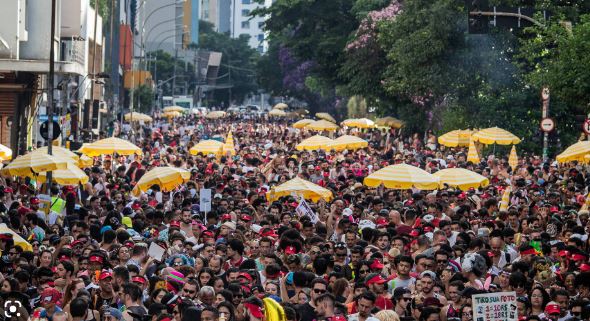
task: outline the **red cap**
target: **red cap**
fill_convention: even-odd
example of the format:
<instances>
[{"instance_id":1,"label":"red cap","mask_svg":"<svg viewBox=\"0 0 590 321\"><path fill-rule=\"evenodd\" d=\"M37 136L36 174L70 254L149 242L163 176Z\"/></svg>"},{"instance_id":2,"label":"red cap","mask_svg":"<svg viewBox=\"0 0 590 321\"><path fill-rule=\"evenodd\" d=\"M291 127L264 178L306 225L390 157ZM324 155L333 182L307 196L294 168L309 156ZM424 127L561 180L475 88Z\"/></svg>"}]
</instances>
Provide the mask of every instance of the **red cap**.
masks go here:
<instances>
[{"instance_id":1,"label":"red cap","mask_svg":"<svg viewBox=\"0 0 590 321\"><path fill-rule=\"evenodd\" d=\"M550 208L550 212L553 213L555 213L559 212L559 208L556 206L551 206Z\"/></svg>"},{"instance_id":2,"label":"red cap","mask_svg":"<svg viewBox=\"0 0 590 321\"><path fill-rule=\"evenodd\" d=\"M262 319L264 316L264 314L262 308L257 305L250 303L244 303L244 307L250 312L250 314L256 318Z\"/></svg>"},{"instance_id":3,"label":"red cap","mask_svg":"<svg viewBox=\"0 0 590 321\"><path fill-rule=\"evenodd\" d=\"M41 202L40 201L39 198L35 197L31 197L30 200L30 204L37 205Z\"/></svg>"},{"instance_id":4,"label":"red cap","mask_svg":"<svg viewBox=\"0 0 590 321\"><path fill-rule=\"evenodd\" d=\"M583 272L590 272L590 265L586 263L582 263L579 267L580 271Z\"/></svg>"},{"instance_id":5,"label":"red cap","mask_svg":"<svg viewBox=\"0 0 590 321\"><path fill-rule=\"evenodd\" d=\"M289 255L296 254L297 252L298 251L294 248L296 247L291 246L287 246L284 251L285 253Z\"/></svg>"},{"instance_id":6,"label":"red cap","mask_svg":"<svg viewBox=\"0 0 590 321\"><path fill-rule=\"evenodd\" d=\"M574 261L584 261L586 260L586 256L582 254L572 254L571 259Z\"/></svg>"},{"instance_id":7,"label":"red cap","mask_svg":"<svg viewBox=\"0 0 590 321\"><path fill-rule=\"evenodd\" d=\"M465 192L463 192L456 197L459 199L466 199L467 196Z\"/></svg>"},{"instance_id":8,"label":"red cap","mask_svg":"<svg viewBox=\"0 0 590 321\"><path fill-rule=\"evenodd\" d=\"M383 218L384 217L380 217L375 221L377 222L375 222L377 226L384 226L388 225L388 223L387 219Z\"/></svg>"},{"instance_id":9,"label":"red cap","mask_svg":"<svg viewBox=\"0 0 590 321\"><path fill-rule=\"evenodd\" d=\"M4 189L4 193L13 193L13 189L9 187L5 187Z\"/></svg>"},{"instance_id":10,"label":"red cap","mask_svg":"<svg viewBox=\"0 0 590 321\"><path fill-rule=\"evenodd\" d=\"M419 236L419 234L420 234L418 230L414 229L409 233L410 236L415 237Z\"/></svg>"},{"instance_id":11,"label":"red cap","mask_svg":"<svg viewBox=\"0 0 590 321\"><path fill-rule=\"evenodd\" d=\"M178 221L171 221L170 223L170 227L176 227L180 228L180 222Z\"/></svg>"},{"instance_id":12,"label":"red cap","mask_svg":"<svg viewBox=\"0 0 590 321\"><path fill-rule=\"evenodd\" d=\"M71 258L69 256L65 255L61 255L59 258L59 262L67 261L71 261Z\"/></svg>"},{"instance_id":13,"label":"red cap","mask_svg":"<svg viewBox=\"0 0 590 321\"><path fill-rule=\"evenodd\" d=\"M248 222L252 221L253 217L252 219L252 216L245 214L241 216L241 220Z\"/></svg>"},{"instance_id":14,"label":"red cap","mask_svg":"<svg viewBox=\"0 0 590 321\"><path fill-rule=\"evenodd\" d=\"M374 259L370 266L370 268L375 270L380 269L381 269L385 266L377 259Z\"/></svg>"},{"instance_id":15,"label":"red cap","mask_svg":"<svg viewBox=\"0 0 590 321\"><path fill-rule=\"evenodd\" d=\"M366 285L368 286L372 284L383 284L387 282L388 281L379 274L377 274L372 278L366 281Z\"/></svg>"},{"instance_id":16,"label":"red cap","mask_svg":"<svg viewBox=\"0 0 590 321\"><path fill-rule=\"evenodd\" d=\"M565 250L562 250L558 252L558 255L561 257L568 257L570 255L569 251Z\"/></svg>"},{"instance_id":17,"label":"red cap","mask_svg":"<svg viewBox=\"0 0 590 321\"><path fill-rule=\"evenodd\" d=\"M426 233L434 231L432 230L434 229L430 226L425 226L424 228L424 232Z\"/></svg>"},{"instance_id":18,"label":"red cap","mask_svg":"<svg viewBox=\"0 0 590 321\"><path fill-rule=\"evenodd\" d=\"M83 242L79 240L77 240L73 241L70 245L72 246L70 247L74 247L79 244L83 244Z\"/></svg>"},{"instance_id":19,"label":"red cap","mask_svg":"<svg viewBox=\"0 0 590 321\"><path fill-rule=\"evenodd\" d=\"M134 202L131 207L132 207L133 210L136 210L141 209L141 204L138 202Z\"/></svg>"},{"instance_id":20,"label":"red cap","mask_svg":"<svg viewBox=\"0 0 590 321\"><path fill-rule=\"evenodd\" d=\"M132 278L132 282L134 282L144 284L146 283L146 281L144 277L137 276Z\"/></svg>"},{"instance_id":21,"label":"red cap","mask_svg":"<svg viewBox=\"0 0 590 321\"><path fill-rule=\"evenodd\" d=\"M253 279L251 275L245 272L240 272L238 275L238 279L239 277L243 277L245 278L249 281L253 281Z\"/></svg>"},{"instance_id":22,"label":"red cap","mask_svg":"<svg viewBox=\"0 0 590 321\"><path fill-rule=\"evenodd\" d=\"M325 177L329 177L329 173L328 172L324 172L323 175Z\"/></svg>"},{"instance_id":23,"label":"red cap","mask_svg":"<svg viewBox=\"0 0 590 321\"><path fill-rule=\"evenodd\" d=\"M90 262L97 262L101 264L104 262L103 258L99 256L90 256L89 261Z\"/></svg>"},{"instance_id":24,"label":"red cap","mask_svg":"<svg viewBox=\"0 0 590 321\"><path fill-rule=\"evenodd\" d=\"M232 219L231 215L229 214L223 214L221 218L222 223L223 222L226 221L231 221Z\"/></svg>"},{"instance_id":25,"label":"red cap","mask_svg":"<svg viewBox=\"0 0 590 321\"><path fill-rule=\"evenodd\" d=\"M204 237L212 237L214 236L214 232L209 230L204 230L202 233Z\"/></svg>"},{"instance_id":26,"label":"red cap","mask_svg":"<svg viewBox=\"0 0 590 321\"><path fill-rule=\"evenodd\" d=\"M61 294L59 291L52 287L43 290L43 292L41 293L39 302L44 303L58 303L58 302L61 298Z\"/></svg>"},{"instance_id":27,"label":"red cap","mask_svg":"<svg viewBox=\"0 0 590 321\"><path fill-rule=\"evenodd\" d=\"M545 308L545 313L548 314L559 314L561 311L560 305L553 303L552 304L548 304Z\"/></svg>"},{"instance_id":28,"label":"red cap","mask_svg":"<svg viewBox=\"0 0 590 321\"><path fill-rule=\"evenodd\" d=\"M520 251L520 255L534 255L536 254L536 250L533 248L529 249L523 251Z\"/></svg>"},{"instance_id":29,"label":"red cap","mask_svg":"<svg viewBox=\"0 0 590 321\"><path fill-rule=\"evenodd\" d=\"M111 279L112 277L112 273L108 271L104 270L100 273L99 280L103 280L110 277Z\"/></svg>"},{"instance_id":30,"label":"red cap","mask_svg":"<svg viewBox=\"0 0 590 321\"><path fill-rule=\"evenodd\" d=\"M268 228L261 230L260 234L261 236L262 237L268 237L277 238L278 236L275 232L275 231L269 228Z\"/></svg>"}]
</instances>

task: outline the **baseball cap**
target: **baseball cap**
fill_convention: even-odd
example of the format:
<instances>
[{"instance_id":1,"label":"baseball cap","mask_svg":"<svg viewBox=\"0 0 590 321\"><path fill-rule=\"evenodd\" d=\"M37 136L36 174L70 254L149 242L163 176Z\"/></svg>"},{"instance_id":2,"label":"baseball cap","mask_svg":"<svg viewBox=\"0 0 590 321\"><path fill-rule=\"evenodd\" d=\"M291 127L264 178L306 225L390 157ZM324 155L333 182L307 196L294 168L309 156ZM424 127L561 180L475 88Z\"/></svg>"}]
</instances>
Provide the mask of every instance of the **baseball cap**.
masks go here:
<instances>
[{"instance_id":1,"label":"baseball cap","mask_svg":"<svg viewBox=\"0 0 590 321\"><path fill-rule=\"evenodd\" d=\"M121 320L122 318L122 313L117 309L111 307L104 310L104 316L110 316L118 320Z\"/></svg>"},{"instance_id":2,"label":"baseball cap","mask_svg":"<svg viewBox=\"0 0 590 321\"><path fill-rule=\"evenodd\" d=\"M387 280L381 276L381 274L376 273L372 273L368 275L365 282L367 286L371 285L372 284L383 284L387 282Z\"/></svg>"},{"instance_id":3,"label":"baseball cap","mask_svg":"<svg viewBox=\"0 0 590 321\"><path fill-rule=\"evenodd\" d=\"M549 315L552 314L557 314L561 313L561 310L560 305L553 301L550 301L545 308L545 313Z\"/></svg>"}]
</instances>

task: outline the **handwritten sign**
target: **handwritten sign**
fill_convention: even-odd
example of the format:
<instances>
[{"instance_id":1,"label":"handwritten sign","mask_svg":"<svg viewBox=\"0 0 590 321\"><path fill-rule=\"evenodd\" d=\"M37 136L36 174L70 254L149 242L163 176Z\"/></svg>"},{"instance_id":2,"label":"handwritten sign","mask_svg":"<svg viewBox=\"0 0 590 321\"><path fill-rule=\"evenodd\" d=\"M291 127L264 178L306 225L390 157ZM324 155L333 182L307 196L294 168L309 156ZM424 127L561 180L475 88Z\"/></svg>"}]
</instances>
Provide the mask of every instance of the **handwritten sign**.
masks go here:
<instances>
[{"instance_id":1,"label":"handwritten sign","mask_svg":"<svg viewBox=\"0 0 590 321\"><path fill-rule=\"evenodd\" d=\"M472 300L474 316L473 321L516 321L518 317L516 299L517 298L515 292L499 292L497 293L477 294L472 296Z\"/></svg>"},{"instance_id":2,"label":"handwritten sign","mask_svg":"<svg viewBox=\"0 0 590 321\"><path fill-rule=\"evenodd\" d=\"M308 216L313 224L318 223L319 219L318 215L310 208L306 201L302 198L295 210L299 217Z\"/></svg>"}]
</instances>

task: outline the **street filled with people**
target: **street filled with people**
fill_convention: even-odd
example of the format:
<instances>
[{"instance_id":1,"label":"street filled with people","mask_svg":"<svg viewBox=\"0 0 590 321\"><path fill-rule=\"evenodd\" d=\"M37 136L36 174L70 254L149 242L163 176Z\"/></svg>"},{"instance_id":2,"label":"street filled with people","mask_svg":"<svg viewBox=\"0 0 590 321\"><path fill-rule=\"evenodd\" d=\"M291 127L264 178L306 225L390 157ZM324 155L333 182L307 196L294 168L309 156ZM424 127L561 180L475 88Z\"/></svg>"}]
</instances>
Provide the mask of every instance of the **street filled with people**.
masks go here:
<instances>
[{"instance_id":1,"label":"street filled with people","mask_svg":"<svg viewBox=\"0 0 590 321\"><path fill-rule=\"evenodd\" d=\"M349 321L590 320L590 287L588 186L590 178L584 161L561 161L527 153L510 160L510 147L480 144L473 152L469 146L447 147L433 133L415 134L391 127L362 129L344 126L325 132L293 127L294 121L265 115L212 117L181 114L124 124L112 134L138 149L102 147L85 144L75 156L84 176L73 180L60 176L73 165L51 167L53 178L30 165L28 174L15 169L19 159L5 163L0 180L1 319L12 320L87 321ZM301 142L319 133L331 140L347 134L367 143L338 149L330 145L305 147ZM484 177L475 183L458 184L438 181L449 168ZM389 168L406 170L405 182L384 174ZM437 176L436 185L426 180Z\"/></svg>"}]
</instances>

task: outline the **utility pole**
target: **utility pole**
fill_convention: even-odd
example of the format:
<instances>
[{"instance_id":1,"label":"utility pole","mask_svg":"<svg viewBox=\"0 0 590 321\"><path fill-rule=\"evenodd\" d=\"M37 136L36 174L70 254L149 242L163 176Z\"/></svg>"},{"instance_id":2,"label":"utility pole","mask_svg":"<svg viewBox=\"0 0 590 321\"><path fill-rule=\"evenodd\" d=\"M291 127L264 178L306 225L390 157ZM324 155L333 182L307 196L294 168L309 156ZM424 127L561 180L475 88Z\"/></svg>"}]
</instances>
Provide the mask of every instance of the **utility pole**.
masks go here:
<instances>
[{"instance_id":1,"label":"utility pole","mask_svg":"<svg viewBox=\"0 0 590 321\"><path fill-rule=\"evenodd\" d=\"M177 63L178 55L178 48L176 48L176 42L175 44L175 53L174 66L173 73L174 79L173 77L172 92L172 97L174 100L175 95L176 81Z\"/></svg>"},{"instance_id":2,"label":"utility pole","mask_svg":"<svg viewBox=\"0 0 590 321\"><path fill-rule=\"evenodd\" d=\"M49 65L48 86L48 101L47 105L48 127L47 151L49 155L52 155L53 136L53 124L54 92L54 77L55 72L54 68L55 56L55 43L56 8L56 0L52 0L51 15L50 45ZM46 177L47 191L49 194L51 190L52 180L52 172L48 171Z\"/></svg>"},{"instance_id":3,"label":"utility pole","mask_svg":"<svg viewBox=\"0 0 590 321\"><path fill-rule=\"evenodd\" d=\"M93 40L93 56L92 67L91 90L91 95L90 102L92 106L92 110L94 107L94 89L96 70L96 60L97 38L96 40L97 34L97 27L98 13L100 6L100 0L95 0L95 9L94 7L95 13L94 21ZM94 111L92 111L92 114L88 116L89 122L88 127L92 132L93 124L93 115Z\"/></svg>"},{"instance_id":4,"label":"utility pole","mask_svg":"<svg viewBox=\"0 0 590 321\"><path fill-rule=\"evenodd\" d=\"M119 58L120 24L120 5L121 1L117 0L112 0L111 5L111 39L112 43L111 48L111 81L112 107L114 111L115 120L120 112L119 103L119 84L120 86L119 74L120 56Z\"/></svg>"}]
</instances>

